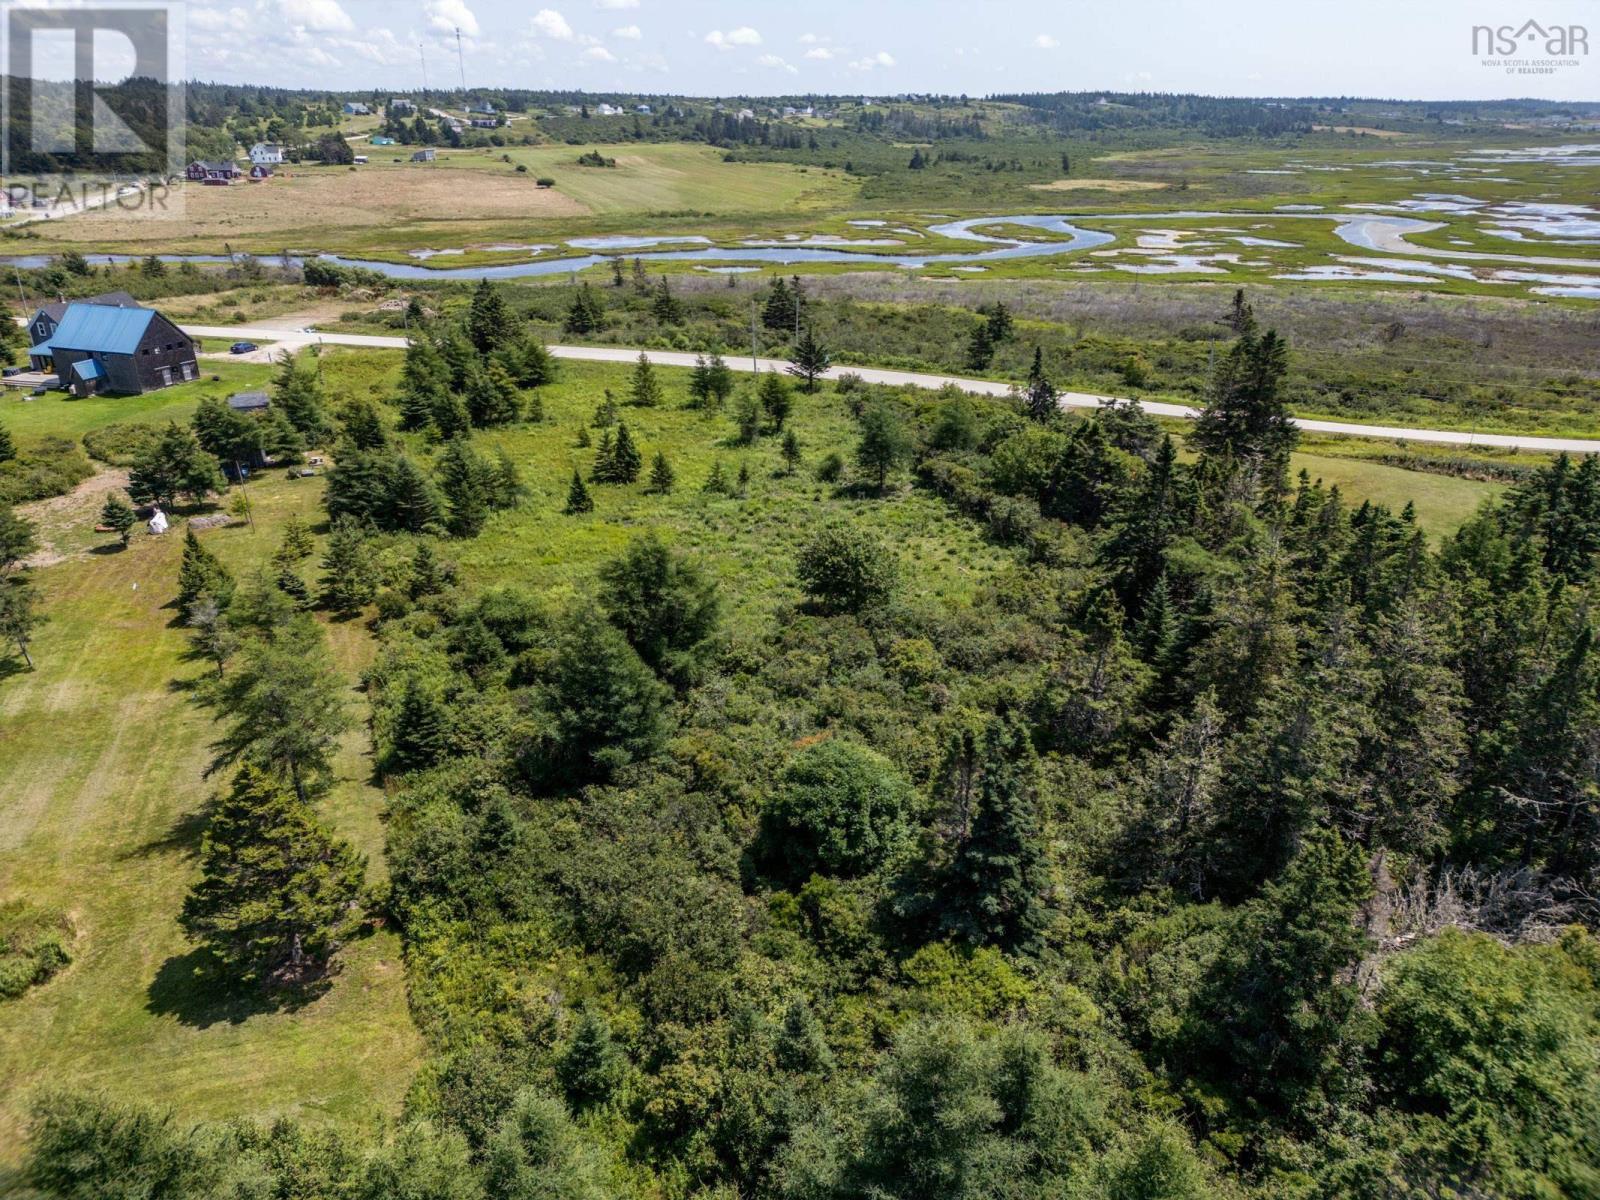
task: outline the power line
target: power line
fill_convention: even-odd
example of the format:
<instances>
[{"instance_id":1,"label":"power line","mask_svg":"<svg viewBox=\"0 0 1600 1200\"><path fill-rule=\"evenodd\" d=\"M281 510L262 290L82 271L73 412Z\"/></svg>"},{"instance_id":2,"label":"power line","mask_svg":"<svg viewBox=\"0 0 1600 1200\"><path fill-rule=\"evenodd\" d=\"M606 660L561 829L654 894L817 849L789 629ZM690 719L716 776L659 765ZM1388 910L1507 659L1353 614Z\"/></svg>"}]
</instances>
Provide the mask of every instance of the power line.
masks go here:
<instances>
[{"instance_id":1,"label":"power line","mask_svg":"<svg viewBox=\"0 0 1600 1200\"><path fill-rule=\"evenodd\" d=\"M456 27L454 32L457 44L458 56L458 65L460 69L460 78L463 97L465 100L466 85L464 67L464 59L462 49L461 33L459 27Z\"/></svg>"}]
</instances>

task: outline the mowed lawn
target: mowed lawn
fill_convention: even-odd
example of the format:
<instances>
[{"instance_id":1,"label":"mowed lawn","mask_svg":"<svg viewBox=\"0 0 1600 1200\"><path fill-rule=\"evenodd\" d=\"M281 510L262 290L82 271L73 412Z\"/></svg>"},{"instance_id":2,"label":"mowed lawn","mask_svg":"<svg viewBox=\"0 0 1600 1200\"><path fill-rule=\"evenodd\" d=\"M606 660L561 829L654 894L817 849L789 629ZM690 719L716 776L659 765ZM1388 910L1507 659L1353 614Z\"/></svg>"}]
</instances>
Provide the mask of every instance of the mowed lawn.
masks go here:
<instances>
[{"instance_id":1,"label":"mowed lawn","mask_svg":"<svg viewBox=\"0 0 1600 1200\"><path fill-rule=\"evenodd\" d=\"M203 671L184 657L187 640L170 607L182 533L157 539L138 534L129 550L82 553L82 535L63 538L71 558L35 573L50 618L34 640L35 672L4 663L0 680L0 893L66 909L79 929L72 966L50 983L0 1007L0 1193L21 1155L27 1098L40 1085L83 1086L172 1105L182 1117L280 1113L364 1125L395 1115L421 1055L406 1006L399 940L386 930L351 944L330 992L294 1013L219 1002L193 984L191 949L175 922L194 872L203 811L215 784L201 778L216 728L181 685ZM225 528L201 536L238 574L267 556L289 511L316 517L321 482L272 479L252 484L259 530ZM323 804L326 816L368 855L372 875L381 873L380 795L368 785L365 732L359 723L340 754L340 785ZM359 623L330 625L332 650L351 682L351 716L365 716L354 682L371 654L370 638ZM146 397L144 417L187 416L195 387ZM87 410L61 403L69 425L87 419Z\"/></svg>"},{"instance_id":2,"label":"mowed lawn","mask_svg":"<svg viewBox=\"0 0 1600 1200\"><path fill-rule=\"evenodd\" d=\"M1337 485L1348 502L1358 505L1363 499L1385 505L1398 514L1408 501L1414 504L1418 526L1434 539L1452 534L1487 500L1504 493L1507 485L1411 470L1352 457L1340 457L1298 453L1291 459L1291 473L1297 477L1302 468L1329 487Z\"/></svg>"}]
</instances>

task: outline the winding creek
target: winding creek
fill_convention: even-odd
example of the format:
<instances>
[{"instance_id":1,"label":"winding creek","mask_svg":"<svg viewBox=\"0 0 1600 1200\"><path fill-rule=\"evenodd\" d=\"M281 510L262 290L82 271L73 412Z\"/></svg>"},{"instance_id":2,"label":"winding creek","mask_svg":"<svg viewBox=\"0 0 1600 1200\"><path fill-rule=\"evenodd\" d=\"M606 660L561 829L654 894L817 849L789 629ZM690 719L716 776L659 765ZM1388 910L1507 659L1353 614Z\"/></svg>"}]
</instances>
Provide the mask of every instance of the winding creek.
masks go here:
<instances>
[{"instance_id":1,"label":"winding creek","mask_svg":"<svg viewBox=\"0 0 1600 1200\"><path fill-rule=\"evenodd\" d=\"M506 264L448 267L317 254L313 257L333 264L370 270L391 278L419 280L476 280L548 276L581 270L610 262L611 253L631 252L644 261L676 261L703 264L754 264L853 263L914 269L940 266L965 269L1011 260L1069 255L1118 242L1116 232L1083 227L1084 221L1096 224L1200 219L1334 221L1334 235L1359 250L1390 255L1396 272L1426 266L1416 260L1439 259L1600 271L1600 262L1503 252L1447 250L1416 246L1406 237L1440 228L1440 223L1411 216L1343 212L1278 210L1270 212L1178 211L1105 214L1028 214L972 217L929 225L929 235L975 244L973 250L941 253L886 252L850 247L849 242L715 245L698 236L655 236L578 237L565 242L566 247L589 252ZM1600 300L1600 277L1548 276L1548 293ZM1036 230L1053 236L1038 241L984 230L1003 225ZM168 262L218 263L229 261L226 255L160 255ZM39 267L49 263L49 255L24 255L0 259L8 265ZM143 256L94 255L112 262L126 262ZM882 239L862 239L863 247L882 247ZM311 255L290 256L290 261L299 266ZM1545 281L1543 276L1529 275L1529 282Z\"/></svg>"}]
</instances>

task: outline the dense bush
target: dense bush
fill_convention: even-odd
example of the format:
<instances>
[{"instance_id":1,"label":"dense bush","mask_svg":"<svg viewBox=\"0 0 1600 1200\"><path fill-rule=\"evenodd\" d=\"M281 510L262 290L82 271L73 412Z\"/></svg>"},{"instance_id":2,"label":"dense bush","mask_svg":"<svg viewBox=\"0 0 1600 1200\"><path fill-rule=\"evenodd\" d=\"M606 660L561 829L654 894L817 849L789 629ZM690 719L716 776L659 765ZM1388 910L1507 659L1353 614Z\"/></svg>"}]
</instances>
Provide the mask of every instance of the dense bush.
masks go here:
<instances>
[{"instance_id":1,"label":"dense bush","mask_svg":"<svg viewBox=\"0 0 1600 1200\"><path fill-rule=\"evenodd\" d=\"M11 999L21 995L30 988L44 983L72 961L68 948L73 936L73 926L65 914L33 905L17 898L0 904L0 1000Z\"/></svg>"}]
</instances>

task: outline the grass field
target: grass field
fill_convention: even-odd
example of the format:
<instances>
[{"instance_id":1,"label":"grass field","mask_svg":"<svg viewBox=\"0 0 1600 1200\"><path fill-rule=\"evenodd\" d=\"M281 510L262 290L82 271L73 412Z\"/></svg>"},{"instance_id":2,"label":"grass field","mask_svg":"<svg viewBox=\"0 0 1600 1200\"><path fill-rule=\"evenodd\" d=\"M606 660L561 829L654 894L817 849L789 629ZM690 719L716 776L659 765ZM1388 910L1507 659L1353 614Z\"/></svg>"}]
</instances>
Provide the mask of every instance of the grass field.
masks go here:
<instances>
[{"instance_id":1,"label":"grass field","mask_svg":"<svg viewBox=\"0 0 1600 1200\"><path fill-rule=\"evenodd\" d=\"M128 551L104 551L105 538L89 535L95 504L56 503L41 525L68 559L36 573L49 617L34 641L35 672L20 672L8 661L0 685L0 892L69 910L79 931L73 963L59 978L0 1009L0 1194L21 1152L22 1116L31 1091L48 1083L98 1087L118 1096L163 1100L185 1116L294 1112L309 1118L365 1125L395 1114L419 1058L420 1046L406 1007L398 939L383 930L350 946L331 992L297 1012L250 1010L210 999L194 988L190 950L174 919L194 871L202 811L213 786L201 778L213 725L177 682L199 675L169 606L182 538L137 536ZM264 556L275 542L273 531L291 510L315 518L319 484L271 479L252 485L260 532L229 528L206 534L207 544L237 571ZM381 871L380 796L368 786L364 730L350 735L339 761L340 783L325 804L325 815L368 854L373 874ZM360 625L332 625L335 657L353 682L372 649ZM141 420L185 414L199 388L184 388L129 402ZM78 429L88 410L78 404L42 400L32 409Z\"/></svg>"},{"instance_id":2,"label":"grass field","mask_svg":"<svg viewBox=\"0 0 1600 1200\"><path fill-rule=\"evenodd\" d=\"M1295 475L1303 469L1326 486L1338 486L1347 500L1357 505L1363 500L1384 504L1397 513L1409 502L1414 504L1419 527L1435 538L1453 533L1461 524L1475 513L1484 500L1494 498L1507 489L1501 484L1421 472L1355 458L1299 453L1292 456L1291 473Z\"/></svg>"}]
</instances>

